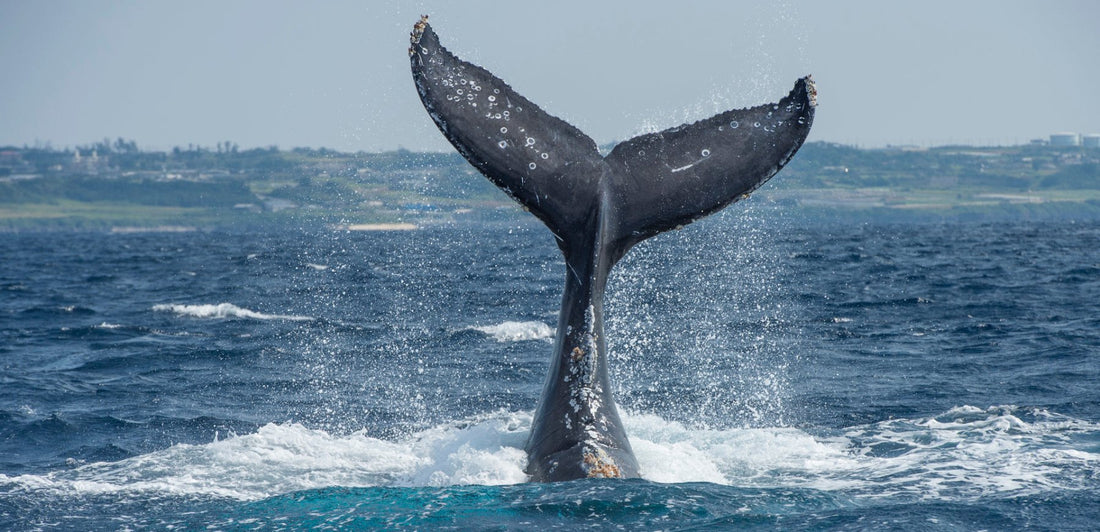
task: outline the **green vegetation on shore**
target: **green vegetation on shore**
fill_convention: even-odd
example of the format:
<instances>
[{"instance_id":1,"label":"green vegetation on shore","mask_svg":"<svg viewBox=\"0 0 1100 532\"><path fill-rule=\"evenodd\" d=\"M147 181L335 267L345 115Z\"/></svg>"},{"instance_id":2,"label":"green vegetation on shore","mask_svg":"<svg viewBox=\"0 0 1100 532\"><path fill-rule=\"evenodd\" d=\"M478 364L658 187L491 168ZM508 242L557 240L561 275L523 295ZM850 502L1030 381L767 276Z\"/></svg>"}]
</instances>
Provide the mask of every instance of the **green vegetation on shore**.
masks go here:
<instances>
[{"instance_id":1,"label":"green vegetation on shore","mask_svg":"<svg viewBox=\"0 0 1100 532\"><path fill-rule=\"evenodd\" d=\"M410 223L421 225L520 217L519 208L456 153L415 153L402 150L383 153L344 153L323 149L257 149L241 151L231 143L219 143L216 150L192 147L167 151L140 151L135 142L118 139L75 149L0 147L0 230L131 230L141 228L260 228L279 225ZM1005 217L1100 219L1100 148L1036 146L862 149L819 142L806 144L786 168L760 192L758 200L802 218L916 220L1001 218Z\"/></svg>"}]
</instances>

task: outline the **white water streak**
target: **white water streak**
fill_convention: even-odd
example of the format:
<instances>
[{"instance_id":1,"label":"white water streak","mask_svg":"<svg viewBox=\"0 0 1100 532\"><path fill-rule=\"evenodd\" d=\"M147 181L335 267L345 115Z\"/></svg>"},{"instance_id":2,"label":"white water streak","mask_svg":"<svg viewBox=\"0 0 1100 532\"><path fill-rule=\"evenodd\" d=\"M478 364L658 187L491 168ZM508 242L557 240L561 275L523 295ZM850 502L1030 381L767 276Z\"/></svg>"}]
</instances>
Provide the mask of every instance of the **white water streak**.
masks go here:
<instances>
[{"instance_id":1,"label":"white water streak","mask_svg":"<svg viewBox=\"0 0 1100 532\"><path fill-rule=\"evenodd\" d=\"M841 492L859 498L906 497L917 499L972 500L990 496L1021 496L1068 489L1096 489L1092 473L1100 468L1100 453L1084 443L1100 435L1100 425L1040 411L1026 412L1034 420L1025 423L1013 407L959 407L934 418L889 421L850 428L834 436L816 436L795 428L762 428L717 430L690 428L654 415L623 415L644 479L665 483L702 482L756 488L802 488ZM117 462L93 463L40 475L0 476L0 491L50 492L73 495L115 493L176 496L199 495L254 500L295 491L328 487L487 485L512 484L526 481L523 445L531 424L531 413L496 412L423 430L392 442L360 432L341 437L297 424L268 424L254 433L198 445L182 444Z\"/></svg>"},{"instance_id":2,"label":"white water streak","mask_svg":"<svg viewBox=\"0 0 1100 532\"><path fill-rule=\"evenodd\" d=\"M159 304L152 307L154 311L174 312L179 315L191 317L224 319L229 318L240 318L266 320L310 321L314 319L310 316L266 314L239 307L229 303L214 304L187 305L181 304Z\"/></svg>"}]
</instances>

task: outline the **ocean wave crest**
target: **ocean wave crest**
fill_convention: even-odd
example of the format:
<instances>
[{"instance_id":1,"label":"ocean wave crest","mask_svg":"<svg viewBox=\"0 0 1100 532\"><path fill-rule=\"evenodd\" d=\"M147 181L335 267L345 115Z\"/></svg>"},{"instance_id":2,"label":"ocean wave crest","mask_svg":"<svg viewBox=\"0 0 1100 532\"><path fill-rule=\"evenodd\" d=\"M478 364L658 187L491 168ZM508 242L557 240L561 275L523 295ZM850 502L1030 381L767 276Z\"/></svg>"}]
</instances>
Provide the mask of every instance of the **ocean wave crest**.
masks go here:
<instances>
[{"instance_id":1,"label":"ocean wave crest","mask_svg":"<svg viewBox=\"0 0 1100 532\"><path fill-rule=\"evenodd\" d=\"M987 496L1024 496L1053 490L1097 488L1089 473L1100 467L1100 454L1087 445L1074 445L1100 436L1100 424L1039 410L997 405L986 409L962 405L932 418L898 419L851 427L838 434L812 435L796 428L762 428L721 430L693 429L648 414L623 418L644 477L657 482L709 482L736 486L769 488L796 487L842 492L865 498L900 497L970 500Z\"/></svg>"},{"instance_id":2,"label":"ocean wave crest","mask_svg":"<svg viewBox=\"0 0 1100 532\"><path fill-rule=\"evenodd\" d=\"M537 321L526 321L522 322L506 321L500 324L485 326L474 326L469 328L492 337L499 342L510 342L534 340L549 339L553 337L555 331L545 323Z\"/></svg>"},{"instance_id":3,"label":"ocean wave crest","mask_svg":"<svg viewBox=\"0 0 1100 532\"><path fill-rule=\"evenodd\" d=\"M372 437L362 432L341 436L295 424L267 424L251 434L235 436L201 445L179 444L162 450L114 462L91 463L42 475L0 476L0 490L42 491L67 495L89 495L139 493L178 496L199 495L244 500L254 500L297 491L330 487L489 485L514 484L525 481L523 444L530 426L530 414L497 413L426 429L394 442Z\"/></svg>"},{"instance_id":4,"label":"ocean wave crest","mask_svg":"<svg viewBox=\"0 0 1100 532\"><path fill-rule=\"evenodd\" d=\"M814 435L795 428L695 429L651 414L625 414L623 418L644 479L661 483L703 482L745 488L802 488L842 493L859 498L907 497L915 499L973 500L988 496L1013 497L1067 489L1097 489L1094 473L1100 466L1100 455L1091 442L1100 435L1100 424L1040 411L1025 411L1011 407L960 407L933 418L892 420L849 428L831 435ZM178 444L162 450L114 462L92 463L39 475L0 476L0 491L43 492L66 494L161 493L168 496L203 495L243 500L255 500L297 491L333 487L439 487L455 485L502 485L526 482L524 444L531 426L532 413L498 411L432 427L394 440L376 438L362 432L341 436L295 424L267 424L255 432L199 445Z\"/></svg>"},{"instance_id":5,"label":"ocean wave crest","mask_svg":"<svg viewBox=\"0 0 1100 532\"><path fill-rule=\"evenodd\" d=\"M154 311L172 312L182 316L202 318L241 318L267 320L312 321L313 317L293 315L266 314L239 307L229 303L214 304L187 305L179 304L159 304L152 307Z\"/></svg>"}]
</instances>

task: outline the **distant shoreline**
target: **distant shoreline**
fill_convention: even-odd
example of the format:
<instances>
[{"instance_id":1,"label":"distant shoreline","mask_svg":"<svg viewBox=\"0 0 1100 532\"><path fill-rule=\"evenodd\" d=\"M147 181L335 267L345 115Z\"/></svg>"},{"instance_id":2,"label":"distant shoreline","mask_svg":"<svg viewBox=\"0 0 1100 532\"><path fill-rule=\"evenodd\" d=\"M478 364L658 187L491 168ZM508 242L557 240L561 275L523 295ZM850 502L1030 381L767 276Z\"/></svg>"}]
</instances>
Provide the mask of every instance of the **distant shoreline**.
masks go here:
<instances>
[{"instance_id":1,"label":"distant shoreline","mask_svg":"<svg viewBox=\"0 0 1100 532\"><path fill-rule=\"evenodd\" d=\"M202 231L252 231L302 229L389 232L486 223L514 223L531 217L457 153L419 153L403 151L380 153L343 153L325 149L212 150L201 148L165 152L139 151L134 142L105 143L70 150L0 147L0 232L49 231L168 232L183 229ZM970 220L1100 220L1100 148L1031 145L1000 147L944 147L924 149L865 149L811 141L747 203L798 223L837 220L849 223Z\"/></svg>"}]
</instances>

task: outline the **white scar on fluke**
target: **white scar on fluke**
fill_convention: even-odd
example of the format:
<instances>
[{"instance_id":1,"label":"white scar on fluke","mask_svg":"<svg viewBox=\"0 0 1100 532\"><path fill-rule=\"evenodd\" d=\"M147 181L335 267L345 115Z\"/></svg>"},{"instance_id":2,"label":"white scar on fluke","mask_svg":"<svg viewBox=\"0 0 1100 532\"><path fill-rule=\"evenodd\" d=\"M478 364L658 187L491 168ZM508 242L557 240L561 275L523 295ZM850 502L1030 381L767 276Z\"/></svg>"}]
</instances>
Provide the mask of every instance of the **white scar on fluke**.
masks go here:
<instances>
[{"instance_id":1,"label":"white scar on fluke","mask_svg":"<svg viewBox=\"0 0 1100 532\"><path fill-rule=\"evenodd\" d=\"M543 111L490 72L458 58L444 48L424 15L414 26L410 38L409 56L415 86L429 115L450 143L476 168L550 228L565 258L565 284L553 356L526 446L528 473L533 481L639 477L639 470L611 393L603 313L604 291L610 270L635 244L665 231L678 228L745 198L782 168L802 145L812 125L818 95L811 76L797 80L792 90L776 103L727 111L699 121L628 139L602 157L594 141L574 126Z\"/></svg>"}]
</instances>

